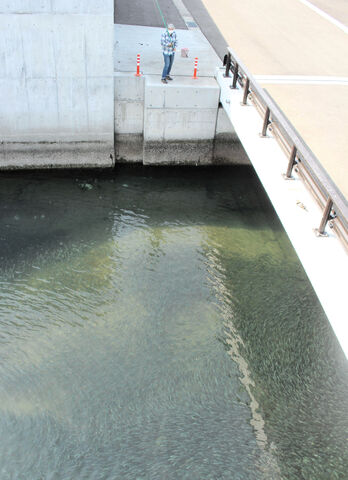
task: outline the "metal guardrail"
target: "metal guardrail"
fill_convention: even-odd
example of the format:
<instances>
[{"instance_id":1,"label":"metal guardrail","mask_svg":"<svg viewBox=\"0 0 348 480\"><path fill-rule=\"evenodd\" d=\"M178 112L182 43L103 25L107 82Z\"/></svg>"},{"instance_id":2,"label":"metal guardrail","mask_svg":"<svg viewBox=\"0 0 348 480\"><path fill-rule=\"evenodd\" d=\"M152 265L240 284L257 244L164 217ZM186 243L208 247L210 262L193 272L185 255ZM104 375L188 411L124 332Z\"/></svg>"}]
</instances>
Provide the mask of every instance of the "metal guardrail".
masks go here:
<instances>
[{"instance_id":1,"label":"metal guardrail","mask_svg":"<svg viewBox=\"0 0 348 480\"><path fill-rule=\"evenodd\" d=\"M287 170L283 175L285 180L293 179L292 174L293 168L298 173L319 204L323 212L320 224L315 231L318 236L326 236L325 230L328 223L330 227L334 229L348 252L348 202L318 160L314 154L266 90L261 87L231 47L224 59L225 72L224 76L229 77L232 72L231 89L236 89L238 84L243 90L242 105L246 105L249 97L263 118L263 124L260 136L266 137L269 128L289 158Z\"/></svg>"}]
</instances>

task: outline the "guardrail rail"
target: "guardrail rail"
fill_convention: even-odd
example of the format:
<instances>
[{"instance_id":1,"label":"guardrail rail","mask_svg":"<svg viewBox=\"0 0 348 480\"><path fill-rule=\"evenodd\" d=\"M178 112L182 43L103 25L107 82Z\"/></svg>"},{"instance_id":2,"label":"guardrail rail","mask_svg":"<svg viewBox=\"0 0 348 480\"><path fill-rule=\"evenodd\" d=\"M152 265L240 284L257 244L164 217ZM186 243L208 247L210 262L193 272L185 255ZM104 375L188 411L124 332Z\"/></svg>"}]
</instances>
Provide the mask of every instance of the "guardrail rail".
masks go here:
<instances>
[{"instance_id":1,"label":"guardrail rail","mask_svg":"<svg viewBox=\"0 0 348 480\"><path fill-rule=\"evenodd\" d=\"M267 137L267 130L271 131L277 141L288 158L288 164L287 169L283 176L285 181L293 179L292 173L294 169L313 195L322 210L322 219L315 233L319 236L327 236L326 231L327 225L334 230L348 253L348 202L330 177L317 158L266 90L260 86L232 48L228 48L228 53L224 56L225 77L232 77L230 88L235 89L241 86L243 93L241 105L247 105L248 98L263 118L261 137Z\"/></svg>"}]
</instances>

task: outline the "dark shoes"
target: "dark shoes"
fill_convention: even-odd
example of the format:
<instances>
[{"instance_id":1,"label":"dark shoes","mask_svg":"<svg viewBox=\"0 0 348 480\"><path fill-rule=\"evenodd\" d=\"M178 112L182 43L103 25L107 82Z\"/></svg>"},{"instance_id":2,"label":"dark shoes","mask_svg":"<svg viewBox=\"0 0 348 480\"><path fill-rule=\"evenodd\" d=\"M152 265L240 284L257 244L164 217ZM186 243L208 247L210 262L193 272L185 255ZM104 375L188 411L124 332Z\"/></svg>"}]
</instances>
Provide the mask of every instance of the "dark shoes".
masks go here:
<instances>
[{"instance_id":1,"label":"dark shoes","mask_svg":"<svg viewBox=\"0 0 348 480\"><path fill-rule=\"evenodd\" d=\"M162 83L167 84L169 79L169 81L171 81L174 79L168 75L166 78L163 78L161 79Z\"/></svg>"}]
</instances>

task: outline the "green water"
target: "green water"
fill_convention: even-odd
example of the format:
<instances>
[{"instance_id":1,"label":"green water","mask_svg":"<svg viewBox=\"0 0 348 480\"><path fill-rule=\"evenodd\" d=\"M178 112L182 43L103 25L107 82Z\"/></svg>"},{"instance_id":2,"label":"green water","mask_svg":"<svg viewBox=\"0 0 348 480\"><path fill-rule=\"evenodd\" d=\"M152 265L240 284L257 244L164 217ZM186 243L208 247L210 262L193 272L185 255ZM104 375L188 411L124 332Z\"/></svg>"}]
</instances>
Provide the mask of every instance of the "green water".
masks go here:
<instances>
[{"instance_id":1,"label":"green water","mask_svg":"<svg viewBox=\"0 0 348 480\"><path fill-rule=\"evenodd\" d=\"M78 480L82 479L177 480L254 480L283 479L328 480L348 478L348 370L346 360L304 272L263 191L250 168L122 168L112 173L1 173L0 180L0 480Z\"/></svg>"}]
</instances>

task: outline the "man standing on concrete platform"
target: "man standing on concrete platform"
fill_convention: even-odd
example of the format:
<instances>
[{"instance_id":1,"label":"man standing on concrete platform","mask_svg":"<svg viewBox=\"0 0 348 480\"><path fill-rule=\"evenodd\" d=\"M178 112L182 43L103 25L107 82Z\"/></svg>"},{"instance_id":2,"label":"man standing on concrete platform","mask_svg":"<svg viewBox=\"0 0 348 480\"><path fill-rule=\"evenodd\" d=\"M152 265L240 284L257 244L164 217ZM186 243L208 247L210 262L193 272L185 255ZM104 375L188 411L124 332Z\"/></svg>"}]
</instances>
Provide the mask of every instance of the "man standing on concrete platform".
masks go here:
<instances>
[{"instance_id":1,"label":"man standing on concrete platform","mask_svg":"<svg viewBox=\"0 0 348 480\"><path fill-rule=\"evenodd\" d=\"M161 43L163 51L164 61L164 66L162 74L162 83L168 83L168 80L174 80L169 75L173 64L177 43L177 39L174 25L169 23L168 27L161 37Z\"/></svg>"}]
</instances>

